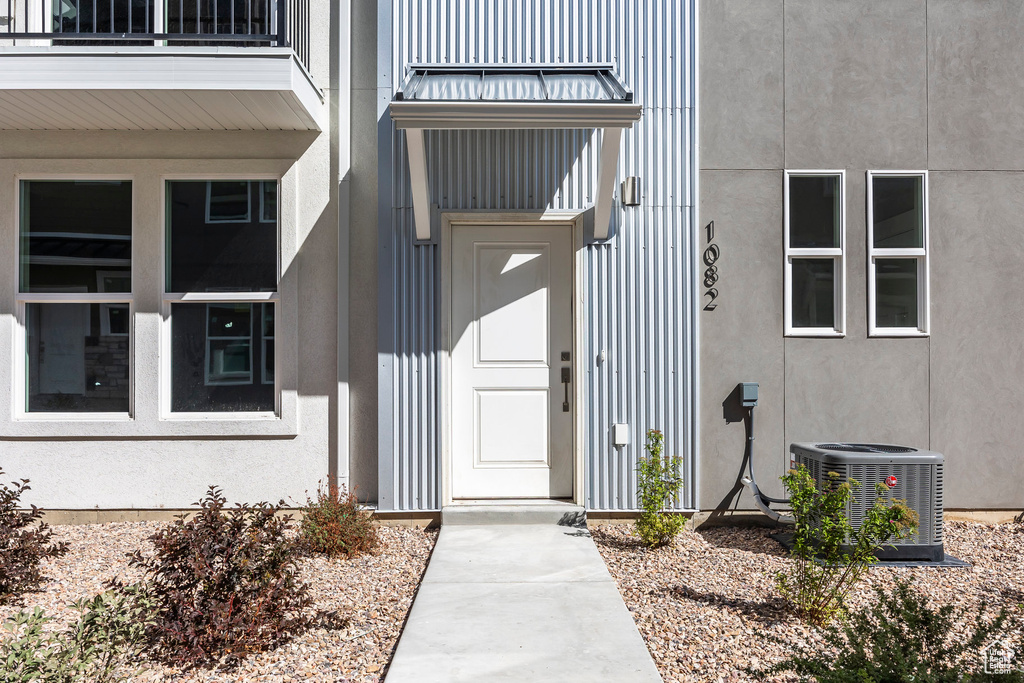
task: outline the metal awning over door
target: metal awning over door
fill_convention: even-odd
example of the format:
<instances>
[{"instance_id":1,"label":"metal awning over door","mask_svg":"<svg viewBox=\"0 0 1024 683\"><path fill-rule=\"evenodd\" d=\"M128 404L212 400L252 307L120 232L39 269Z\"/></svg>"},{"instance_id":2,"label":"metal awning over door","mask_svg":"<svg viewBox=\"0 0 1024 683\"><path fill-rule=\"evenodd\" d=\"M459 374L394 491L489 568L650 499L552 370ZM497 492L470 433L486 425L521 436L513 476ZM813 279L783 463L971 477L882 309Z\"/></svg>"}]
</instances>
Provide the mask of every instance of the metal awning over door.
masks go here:
<instances>
[{"instance_id":1,"label":"metal awning over door","mask_svg":"<svg viewBox=\"0 0 1024 683\"><path fill-rule=\"evenodd\" d=\"M431 236L429 188L423 131L443 129L601 129L600 162L594 207L594 238L604 239L608 237L613 191L622 132L640 118L641 106L633 102L632 92L616 77L612 63L563 65L419 64L409 66L405 81L391 103L390 112L397 128L406 130L416 236L421 241Z\"/></svg>"}]
</instances>

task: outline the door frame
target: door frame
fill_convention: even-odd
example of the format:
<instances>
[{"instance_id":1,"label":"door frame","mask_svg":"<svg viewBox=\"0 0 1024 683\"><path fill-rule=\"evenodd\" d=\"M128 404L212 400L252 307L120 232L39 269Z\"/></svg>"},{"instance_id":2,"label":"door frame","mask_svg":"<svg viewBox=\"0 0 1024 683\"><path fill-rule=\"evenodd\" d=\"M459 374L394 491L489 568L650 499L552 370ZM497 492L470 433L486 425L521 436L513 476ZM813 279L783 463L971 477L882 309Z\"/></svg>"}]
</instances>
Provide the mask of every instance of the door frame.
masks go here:
<instances>
[{"instance_id":1,"label":"door frame","mask_svg":"<svg viewBox=\"0 0 1024 683\"><path fill-rule=\"evenodd\" d=\"M584 441L582 415L579 409L583 396L581 376L584 333L582 312L585 308L584 293L582 278L584 271L584 228L583 213L579 211L516 211L506 212L487 210L442 212L439 246L441 256L440 273L440 326L438 419L440 442L441 506L453 505L451 448L452 438L452 365L451 294L452 228L456 226L508 226L512 231L517 227L562 227L572 230L572 282L571 302L573 359L571 365L573 375L572 502L578 505L584 505L584 456L582 448Z\"/></svg>"}]
</instances>

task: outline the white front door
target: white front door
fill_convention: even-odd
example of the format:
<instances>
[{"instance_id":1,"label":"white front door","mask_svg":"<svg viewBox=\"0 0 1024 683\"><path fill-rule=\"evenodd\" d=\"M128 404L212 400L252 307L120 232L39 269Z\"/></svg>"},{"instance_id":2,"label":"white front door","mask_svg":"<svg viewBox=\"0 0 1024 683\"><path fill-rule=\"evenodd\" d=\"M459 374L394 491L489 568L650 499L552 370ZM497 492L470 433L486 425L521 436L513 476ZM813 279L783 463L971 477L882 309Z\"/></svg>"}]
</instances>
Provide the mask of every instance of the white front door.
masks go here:
<instances>
[{"instance_id":1,"label":"white front door","mask_svg":"<svg viewBox=\"0 0 1024 683\"><path fill-rule=\"evenodd\" d=\"M563 384L563 368L573 373L572 306L572 230L570 226L453 226L451 267L452 377L452 433L450 442L453 498L568 498L572 496L573 428L574 403L571 382Z\"/></svg>"}]
</instances>

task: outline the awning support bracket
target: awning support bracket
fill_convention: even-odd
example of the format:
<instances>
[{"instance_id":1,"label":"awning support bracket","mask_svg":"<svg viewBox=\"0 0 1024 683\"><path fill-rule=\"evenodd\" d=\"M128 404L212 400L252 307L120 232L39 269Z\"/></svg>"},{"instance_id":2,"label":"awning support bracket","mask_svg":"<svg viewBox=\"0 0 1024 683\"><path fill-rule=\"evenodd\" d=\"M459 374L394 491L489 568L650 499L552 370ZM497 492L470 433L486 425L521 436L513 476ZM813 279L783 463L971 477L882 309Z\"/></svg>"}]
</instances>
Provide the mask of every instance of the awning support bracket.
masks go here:
<instances>
[{"instance_id":1,"label":"awning support bracket","mask_svg":"<svg viewBox=\"0 0 1024 683\"><path fill-rule=\"evenodd\" d=\"M415 242L420 243L434 243L440 220L439 206L430 202L430 190L425 145L425 129L419 128L405 128L415 229ZM592 240L603 241L612 237L612 211L617 170L623 127L609 127L602 129L600 139L598 176L593 205L593 227Z\"/></svg>"}]
</instances>

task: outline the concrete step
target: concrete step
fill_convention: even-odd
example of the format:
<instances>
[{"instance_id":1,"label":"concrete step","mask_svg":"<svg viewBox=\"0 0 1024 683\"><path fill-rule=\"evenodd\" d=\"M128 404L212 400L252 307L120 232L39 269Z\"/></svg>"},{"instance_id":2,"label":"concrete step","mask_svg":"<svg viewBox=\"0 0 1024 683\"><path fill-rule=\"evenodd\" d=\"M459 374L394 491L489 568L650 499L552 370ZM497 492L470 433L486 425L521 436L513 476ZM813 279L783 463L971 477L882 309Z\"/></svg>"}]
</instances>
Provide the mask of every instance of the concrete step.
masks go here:
<instances>
[{"instance_id":1,"label":"concrete step","mask_svg":"<svg viewBox=\"0 0 1024 683\"><path fill-rule=\"evenodd\" d=\"M441 525L524 525L551 524L565 526L586 526L586 511L584 507L567 502L557 501L475 501L470 503L460 503L443 507L441 513Z\"/></svg>"}]
</instances>

